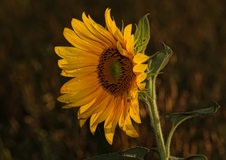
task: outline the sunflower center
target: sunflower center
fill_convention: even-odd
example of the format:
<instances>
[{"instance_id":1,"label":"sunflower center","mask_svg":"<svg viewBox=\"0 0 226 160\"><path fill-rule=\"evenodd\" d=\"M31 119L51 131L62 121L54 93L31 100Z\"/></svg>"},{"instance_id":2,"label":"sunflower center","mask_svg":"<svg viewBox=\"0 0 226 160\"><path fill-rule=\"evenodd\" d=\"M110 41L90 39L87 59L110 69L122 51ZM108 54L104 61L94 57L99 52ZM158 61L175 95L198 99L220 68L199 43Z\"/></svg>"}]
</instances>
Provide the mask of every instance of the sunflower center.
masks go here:
<instances>
[{"instance_id":1,"label":"sunflower center","mask_svg":"<svg viewBox=\"0 0 226 160\"><path fill-rule=\"evenodd\" d=\"M98 76L99 82L104 89L109 93L115 96L120 96L122 95L130 89L132 80L134 75L132 70L133 66L133 65L130 59L121 55L117 49L118 48L109 48L102 53L99 58L99 63L97 69Z\"/></svg>"},{"instance_id":2,"label":"sunflower center","mask_svg":"<svg viewBox=\"0 0 226 160\"><path fill-rule=\"evenodd\" d=\"M114 61L110 62L109 67L109 75L115 80L119 79L121 77L122 73L122 67L120 63L116 61L112 60Z\"/></svg>"}]
</instances>

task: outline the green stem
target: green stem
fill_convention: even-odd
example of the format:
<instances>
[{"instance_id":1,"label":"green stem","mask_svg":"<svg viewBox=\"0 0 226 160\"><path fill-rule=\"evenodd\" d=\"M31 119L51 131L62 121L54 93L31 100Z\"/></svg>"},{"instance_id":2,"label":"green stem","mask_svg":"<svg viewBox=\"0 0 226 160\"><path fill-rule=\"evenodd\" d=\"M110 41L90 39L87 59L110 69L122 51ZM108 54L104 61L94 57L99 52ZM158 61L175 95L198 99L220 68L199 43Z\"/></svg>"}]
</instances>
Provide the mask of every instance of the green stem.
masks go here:
<instances>
[{"instance_id":1,"label":"green stem","mask_svg":"<svg viewBox=\"0 0 226 160\"><path fill-rule=\"evenodd\" d=\"M152 76L154 77L150 77L150 81L148 82L149 92L149 96L151 97L147 98L150 100L146 103L150 103L148 104L147 104L151 120L151 123L153 127L156 138L156 141L160 158L162 160L167 160L168 158L166 154L166 149L162 132L158 110L156 100L156 76Z\"/></svg>"},{"instance_id":2,"label":"green stem","mask_svg":"<svg viewBox=\"0 0 226 160\"><path fill-rule=\"evenodd\" d=\"M189 116L185 118L179 122L175 124L174 123L169 133L166 144L166 153L167 157L170 157L170 153L171 141L174 133L176 129L180 124L188 119L195 117L196 117L196 115L193 115Z\"/></svg>"},{"instance_id":3,"label":"green stem","mask_svg":"<svg viewBox=\"0 0 226 160\"><path fill-rule=\"evenodd\" d=\"M169 157L170 155L170 148L172 137L176 128L177 127L173 127L169 133L166 144L166 156Z\"/></svg>"}]
</instances>

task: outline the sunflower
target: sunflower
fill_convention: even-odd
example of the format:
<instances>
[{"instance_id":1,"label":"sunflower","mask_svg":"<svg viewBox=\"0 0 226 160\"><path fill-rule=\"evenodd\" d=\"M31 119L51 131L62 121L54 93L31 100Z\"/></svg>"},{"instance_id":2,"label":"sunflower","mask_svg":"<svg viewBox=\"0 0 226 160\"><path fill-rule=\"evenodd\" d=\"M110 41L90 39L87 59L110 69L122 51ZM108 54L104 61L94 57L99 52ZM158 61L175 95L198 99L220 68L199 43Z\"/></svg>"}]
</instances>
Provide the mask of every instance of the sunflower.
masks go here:
<instances>
[{"instance_id":1,"label":"sunflower","mask_svg":"<svg viewBox=\"0 0 226 160\"><path fill-rule=\"evenodd\" d=\"M66 105L62 108L80 107L78 111L78 117L81 128L88 119L90 120L90 129L93 135L98 125L98 124L104 122L104 128L105 136L109 144L112 144L116 126L118 125L129 137L137 137L139 136L132 123L132 120L137 123L141 123L139 111L138 94L139 90L144 90L145 86L146 72L147 64L143 64L149 57L141 53L134 53L134 34L131 34L132 28L132 24L128 25L120 31L110 13L111 9L107 8L105 12L106 29L97 23L88 15L88 17L84 12L82 15L82 21L73 18L71 23L73 30L65 28L63 33L65 38L71 43L72 47L60 46L55 47L55 52L62 58L58 62L59 67L62 69L62 75L68 77L74 77L64 84L61 89L62 96L57 99Z\"/></svg>"}]
</instances>

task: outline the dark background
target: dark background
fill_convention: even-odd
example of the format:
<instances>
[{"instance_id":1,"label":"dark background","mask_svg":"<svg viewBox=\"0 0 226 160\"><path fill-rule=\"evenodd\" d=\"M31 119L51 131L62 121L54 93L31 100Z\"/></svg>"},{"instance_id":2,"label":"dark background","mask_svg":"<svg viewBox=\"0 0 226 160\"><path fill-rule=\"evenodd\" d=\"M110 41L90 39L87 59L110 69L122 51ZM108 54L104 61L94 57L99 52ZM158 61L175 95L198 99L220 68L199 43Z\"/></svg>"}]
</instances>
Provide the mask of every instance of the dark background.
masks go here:
<instances>
[{"instance_id":1,"label":"dark background","mask_svg":"<svg viewBox=\"0 0 226 160\"><path fill-rule=\"evenodd\" d=\"M61 109L62 104L56 101L60 88L68 79L60 76L60 70L57 65L58 56L54 52L54 45L69 45L62 35L63 27L71 27L70 23L72 18L82 19L80 14L84 11L100 24L104 25L104 12L107 7L112 8L112 14L116 20L119 27L122 19L125 24L131 23L136 24L145 13L150 13L149 17L151 29L151 39L146 53L152 54L161 49L160 42L164 42L172 48L174 54L164 71L164 74L159 77L157 85L158 93L158 105L162 120L164 134L167 135L170 125L164 118L168 113L179 111L188 111L211 106L213 98L221 105L221 109L215 114L206 118L202 117L185 122L176 132L172 144L172 154L178 156L186 156L197 153L205 154L210 160L226 160L226 127L225 123L226 117L226 111L225 107L226 101L226 51L226 0L170 0L166 1L154 0L48 0L0 0L0 7L0 160L19 160L57 160L66 159L70 160L81 159L99 154L119 151L134 146L155 147L154 139L148 116L144 107L141 107L142 125L135 125L141 137L137 139L129 138L118 129L112 146L108 145L104 137L103 125L99 125L94 137L90 132L87 124L82 128L78 127L77 109Z\"/></svg>"}]
</instances>

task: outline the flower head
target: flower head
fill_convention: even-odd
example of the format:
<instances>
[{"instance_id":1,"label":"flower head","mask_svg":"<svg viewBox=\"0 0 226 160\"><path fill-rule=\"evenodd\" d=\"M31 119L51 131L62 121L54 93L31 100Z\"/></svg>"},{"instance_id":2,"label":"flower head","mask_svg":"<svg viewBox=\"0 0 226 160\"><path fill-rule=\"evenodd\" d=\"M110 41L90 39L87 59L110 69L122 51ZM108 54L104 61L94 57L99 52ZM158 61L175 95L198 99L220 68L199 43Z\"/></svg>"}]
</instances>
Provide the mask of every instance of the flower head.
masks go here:
<instances>
[{"instance_id":1,"label":"flower head","mask_svg":"<svg viewBox=\"0 0 226 160\"><path fill-rule=\"evenodd\" d=\"M106 28L103 27L97 23L89 16L84 13L82 15L82 21L73 18L71 23L73 30L66 28L63 33L65 37L72 45L72 47L60 46L55 47L55 51L61 58L58 63L60 68L62 69L62 75L68 77L74 77L63 85L61 89L62 96L57 99L61 102L66 103L63 108L80 107L78 113L78 118L81 127L90 117L90 131L94 134L99 123L104 122L104 126L105 136L108 142L112 144L116 126L118 125L128 136L134 137L138 137L138 132L134 129L131 118L137 123L141 123L139 111L138 95L138 91L145 89L146 72L147 64L141 64L147 60L149 56L139 53L134 53L134 35L131 34L132 28L131 24L127 25L121 32L115 22L111 17L110 13L110 9L106 8L105 14Z\"/></svg>"}]
</instances>

